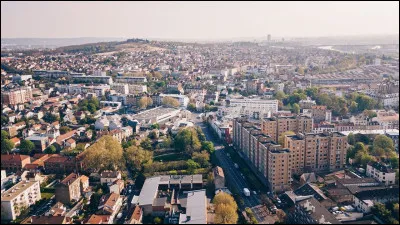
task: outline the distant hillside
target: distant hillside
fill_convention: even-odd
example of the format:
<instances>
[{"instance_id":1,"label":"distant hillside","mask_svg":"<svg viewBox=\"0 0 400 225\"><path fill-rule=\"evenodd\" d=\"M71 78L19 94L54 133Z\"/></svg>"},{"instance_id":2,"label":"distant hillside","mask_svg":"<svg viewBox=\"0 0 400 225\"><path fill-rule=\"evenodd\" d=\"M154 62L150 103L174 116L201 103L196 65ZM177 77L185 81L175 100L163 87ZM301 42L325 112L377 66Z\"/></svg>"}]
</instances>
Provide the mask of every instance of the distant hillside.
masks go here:
<instances>
[{"instance_id":1,"label":"distant hillside","mask_svg":"<svg viewBox=\"0 0 400 225\"><path fill-rule=\"evenodd\" d=\"M60 47L55 50L56 52L73 53L83 52L84 53L93 54L107 52L114 51L116 50L116 46L123 43L127 43L125 42L102 42L98 43L93 43L80 45L76 45Z\"/></svg>"},{"instance_id":2,"label":"distant hillside","mask_svg":"<svg viewBox=\"0 0 400 225\"><path fill-rule=\"evenodd\" d=\"M124 38L105 38L87 37L82 38L1 38L1 49L33 49L42 48L40 49L47 48L55 48L64 46L79 45L91 43L105 42L122 41L127 40Z\"/></svg>"}]
</instances>

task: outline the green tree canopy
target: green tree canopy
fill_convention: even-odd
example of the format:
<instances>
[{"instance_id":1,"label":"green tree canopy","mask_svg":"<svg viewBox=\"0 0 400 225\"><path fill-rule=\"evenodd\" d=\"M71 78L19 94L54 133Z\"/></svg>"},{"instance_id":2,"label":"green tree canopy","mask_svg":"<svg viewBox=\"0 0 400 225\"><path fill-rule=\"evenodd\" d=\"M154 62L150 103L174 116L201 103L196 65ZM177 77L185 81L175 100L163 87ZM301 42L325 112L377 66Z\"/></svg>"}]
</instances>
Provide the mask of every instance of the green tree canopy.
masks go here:
<instances>
[{"instance_id":1,"label":"green tree canopy","mask_svg":"<svg viewBox=\"0 0 400 225\"><path fill-rule=\"evenodd\" d=\"M143 97L139 100L138 105L140 109L146 109L148 107L153 105L153 100L149 97L143 96L145 97Z\"/></svg>"},{"instance_id":2,"label":"green tree canopy","mask_svg":"<svg viewBox=\"0 0 400 225\"><path fill-rule=\"evenodd\" d=\"M143 148L135 146L129 146L124 152L124 157L126 161L128 166L130 166L130 168L134 168L135 170L140 171L142 170L142 166L146 163L152 163L153 153L150 151L144 150Z\"/></svg>"},{"instance_id":3,"label":"green tree canopy","mask_svg":"<svg viewBox=\"0 0 400 225\"><path fill-rule=\"evenodd\" d=\"M300 112L300 108L299 104L295 103L292 105L292 112L296 114L299 114Z\"/></svg>"},{"instance_id":4,"label":"green tree canopy","mask_svg":"<svg viewBox=\"0 0 400 225\"><path fill-rule=\"evenodd\" d=\"M181 152L185 152L191 155L193 151L199 151L201 148L201 144L199 140L197 131L193 128L184 128L178 132L175 138L174 145L175 143L175 149L176 149Z\"/></svg>"},{"instance_id":5,"label":"green tree canopy","mask_svg":"<svg viewBox=\"0 0 400 225\"><path fill-rule=\"evenodd\" d=\"M59 132L60 130L60 134L64 134L72 130L72 129L67 126L62 126L61 128L60 126Z\"/></svg>"},{"instance_id":6,"label":"green tree canopy","mask_svg":"<svg viewBox=\"0 0 400 225\"><path fill-rule=\"evenodd\" d=\"M348 144L353 145L355 144L355 137L353 133L351 133L347 136L348 142Z\"/></svg>"},{"instance_id":7,"label":"green tree canopy","mask_svg":"<svg viewBox=\"0 0 400 225\"><path fill-rule=\"evenodd\" d=\"M208 167L209 165L210 156L208 152L204 150L200 152L193 152L192 157L192 159L203 167Z\"/></svg>"},{"instance_id":8,"label":"green tree canopy","mask_svg":"<svg viewBox=\"0 0 400 225\"><path fill-rule=\"evenodd\" d=\"M149 138L145 138L145 139L141 141L140 145L143 149L147 150L151 150L152 148L152 144L150 143L152 143L150 139Z\"/></svg>"},{"instance_id":9,"label":"green tree canopy","mask_svg":"<svg viewBox=\"0 0 400 225\"><path fill-rule=\"evenodd\" d=\"M222 192L221 192L214 196L213 203L215 206L215 218L214 222L217 224L236 224L238 219L237 209L238 209L237 205L235 201L232 196L226 193Z\"/></svg>"},{"instance_id":10,"label":"green tree canopy","mask_svg":"<svg viewBox=\"0 0 400 225\"><path fill-rule=\"evenodd\" d=\"M11 152L11 151L14 147L14 143L8 139L5 139L1 141L1 153L4 154Z\"/></svg>"},{"instance_id":11,"label":"green tree canopy","mask_svg":"<svg viewBox=\"0 0 400 225\"><path fill-rule=\"evenodd\" d=\"M163 105L170 107L175 107L173 108L179 107L180 104L179 101L172 97L166 96L167 97L163 97L162 101Z\"/></svg>"},{"instance_id":12,"label":"green tree canopy","mask_svg":"<svg viewBox=\"0 0 400 225\"><path fill-rule=\"evenodd\" d=\"M187 170L189 174L194 174L196 170L196 169L200 168L200 167L199 163L198 163L191 159L189 159L186 163L188 168Z\"/></svg>"},{"instance_id":13,"label":"green tree canopy","mask_svg":"<svg viewBox=\"0 0 400 225\"><path fill-rule=\"evenodd\" d=\"M111 170L122 169L124 168L123 159L123 151L121 145L117 140L110 136L106 135L99 138L97 142L92 145L85 151L83 153L84 160L83 161L86 168L91 168L102 171L105 170Z\"/></svg>"},{"instance_id":14,"label":"green tree canopy","mask_svg":"<svg viewBox=\"0 0 400 225\"><path fill-rule=\"evenodd\" d=\"M52 145L50 146L47 148L46 148L44 152L47 154L53 154L57 152L55 146Z\"/></svg>"},{"instance_id":15,"label":"green tree canopy","mask_svg":"<svg viewBox=\"0 0 400 225\"><path fill-rule=\"evenodd\" d=\"M35 147L34 143L29 140L22 140L19 147L21 155L22 154L30 155L32 151L33 151Z\"/></svg>"}]
</instances>

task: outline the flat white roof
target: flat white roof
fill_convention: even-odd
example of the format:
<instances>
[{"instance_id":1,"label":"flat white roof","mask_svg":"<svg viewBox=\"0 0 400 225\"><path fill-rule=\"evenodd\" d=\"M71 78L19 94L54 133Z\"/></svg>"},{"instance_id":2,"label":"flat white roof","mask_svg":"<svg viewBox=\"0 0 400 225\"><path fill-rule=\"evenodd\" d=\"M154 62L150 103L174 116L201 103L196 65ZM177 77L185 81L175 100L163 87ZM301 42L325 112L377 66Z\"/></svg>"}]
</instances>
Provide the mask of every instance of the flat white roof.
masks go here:
<instances>
[{"instance_id":1,"label":"flat white roof","mask_svg":"<svg viewBox=\"0 0 400 225\"><path fill-rule=\"evenodd\" d=\"M139 196L139 204L140 206L145 205L152 205L155 197L158 190L159 183L160 181L160 177L158 176L159 177L154 177L146 179Z\"/></svg>"},{"instance_id":2,"label":"flat white roof","mask_svg":"<svg viewBox=\"0 0 400 225\"><path fill-rule=\"evenodd\" d=\"M393 133L395 133L399 134L399 130L397 129L385 129L387 130L381 129L383 130L359 130L349 131L345 131L339 132L347 136L351 133L355 134L359 134L358 133L367 135L370 134L384 134L389 133L393 135Z\"/></svg>"},{"instance_id":3,"label":"flat white roof","mask_svg":"<svg viewBox=\"0 0 400 225\"><path fill-rule=\"evenodd\" d=\"M180 215L179 224L207 224L207 214L206 210L207 206L206 196L206 192L203 188L203 190L191 191L187 192L187 199L186 214L182 214ZM190 217L189 221L188 217Z\"/></svg>"}]
</instances>

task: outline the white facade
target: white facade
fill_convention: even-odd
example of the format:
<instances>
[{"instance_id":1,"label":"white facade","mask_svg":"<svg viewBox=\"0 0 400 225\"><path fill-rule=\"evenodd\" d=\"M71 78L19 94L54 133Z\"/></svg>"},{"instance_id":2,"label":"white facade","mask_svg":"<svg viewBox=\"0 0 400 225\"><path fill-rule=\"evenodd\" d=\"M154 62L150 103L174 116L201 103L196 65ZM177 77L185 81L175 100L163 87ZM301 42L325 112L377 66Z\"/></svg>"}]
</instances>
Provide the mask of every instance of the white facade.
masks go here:
<instances>
[{"instance_id":1,"label":"white facade","mask_svg":"<svg viewBox=\"0 0 400 225\"><path fill-rule=\"evenodd\" d=\"M389 170L389 171L384 168L382 169L386 171L387 172L381 171L376 166L368 164L367 166L366 175L375 179L385 184L386 185L391 185L395 184L395 172L391 170ZM379 164L374 164L377 165Z\"/></svg>"},{"instance_id":2,"label":"white facade","mask_svg":"<svg viewBox=\"0 0 400 225\"><path fill-rule=\"evenodd\" d=\"M129 94L129 91L128 84L119 83L115 83L110 86L111 91L112 90L114 90L118 93L123 94Z\"/></svg>"},{"instance_id":3,"label":"white facade","mask_svg":"<svg viewBox=\"0 0 400 225\"><path fill-rule=\"evenodd\" d=\"M83 93L94 93L98 96L104 96L106 91L110 90L110 86L108 85L105 85L101 86L85 86L81 87L82 94Z\"/></svg>"},{"instance_id":4,"label":"white facade","mask_svg":"<svg viewBox=\"0 0 400 225\"><path fill-rule=\"evenodd\" d=\"M119 76L121 77L116 77L116 82L121 83L126 83L130 84L143 83L147 82L147 78L145 77L135 77L123 76Z\"/></svg>"},{"instance_id":5,"label":"white facade","mask_svg":"<svg viewBox=\"0 0 400 225\"><path fill-rule=\"evenodd\" d=\"M369 200L361 200L356 197L354 197L354 205L357 210L360 211L364 213L370 213L371 211L371 209L374 205L373 201Z\"/></svg>"},{"instance_id":6,"label":"white facade","mask_svg":"<svg viewBox=\"0 0 400 225\"><path fill-rule=\"evenodd\" d=\"M253 99L245 98L243 99L231 99L230 102L230 107L237 107L242 108L242 107L246 110L250 110L250 108L257 109L260 111L265 112L270 112L274 113L278 111L278 100L273 100Z\"/></svg>"},{"instance_id":7,"label":"white facade","mask_svg":"<svg viewBox=\"0 0 400 225\"><path fill-rule=\"evenodd\" d=\"M41 199L40 186L39 181L21 181L5 192L1 196L1 215L2 219L7 220L15 220L17 216L21 213L22 209L26 208L34 204Z\"/></svg>"}]
</instances>

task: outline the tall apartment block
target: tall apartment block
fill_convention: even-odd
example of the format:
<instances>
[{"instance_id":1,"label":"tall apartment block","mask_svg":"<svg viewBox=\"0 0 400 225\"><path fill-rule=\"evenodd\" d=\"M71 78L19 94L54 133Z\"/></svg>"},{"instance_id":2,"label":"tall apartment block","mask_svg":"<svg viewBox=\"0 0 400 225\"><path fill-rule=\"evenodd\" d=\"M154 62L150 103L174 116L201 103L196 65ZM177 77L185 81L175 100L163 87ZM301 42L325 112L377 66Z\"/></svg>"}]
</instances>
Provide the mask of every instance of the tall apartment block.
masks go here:
<instances>
[{"instance_id":1,"label":"tall apartment block","mask_svg":"<svg viewBox=\"0 0 400 225\"><path fill-rule=\"evenodd\" d=\"M34 204L41 199L40 185L38 181L21 181L3 193L1 195L1 215L2 219L7 220L15 220L20 214L23 210Z\"/></svg>"},{"instance_id":2,"label":"tall apartment block","mask_svg":"<svg viewBox=\"0 0 400 225\"><path fill-rule=\"evenodd\" d=\"M2 104L7 105L14 105L21 104L25 103L29 101L33 98L32 90L31 87L20 87L22 88L17 88L10 90L6 91L2 91L1 95L2 103Z\"/></svg>"},{"instance_id":3,"label":"tall apartment block","mask_svg":"<svg viewBox=\"0 0 400 225\"><path fill-rule=\"evenodd\" d=\"M288 149L284 149L279 145L269 136L262 132L258 123L250 122L245 118L236 118L233 123L233 141L235 148L242 152L251 162L256 170L264 176L271 190L276 191L283 191L289 189L291 181L290 153Z\"/></svg>"},{"instance_id":4,"label":"tall apartment block","mask_svg":"<svg viewBox=\"0 0 400 225\"><path fill-rule=\"evenodd\" d=\"M284 191L290 188L292 174L300 174L304 172L319 171L323 170L330 171L343 168L346 158L347 141L346 136L337 132L315 134L311 133L303 134L298 131L306 130L310 131L312 127L312 120L308 117L283 118L267 119L262 121L262 126L256 121L251 122L245 117L240 117L233 120L233 143L236 149L242 153L252 164L255 169L264 176L272 191ZM285 141L283 146L277 144L278 132L284 132L288 130L296 131L297 135L286 136ZM269 136L263 129L269 129L276 131ZM281 129L278 125L281 124Z\"/></svg>"},{"instance_id":5,"label":"tall apartment block","mask_svg":"<svg viewBox=\"0 0 400 225\"><path fill-rule=\"evenodd\" d=\"M289 117L283 116L277 117L265 118L261 120L261 127L262 133L271 136L272 140L278 141L279 136L283 133L288 131L292 131L296 133L311 133L313 128L313 118L303 115L298 116L293 116Z\"/></svg>"},{"instance_id":6,"label":"tall apartment block","mask_svg":"<svg viewBox=\"0 0 400 225\"><path fill-rule=\"evenodd\" d=\"M347 140L346 136L338 132L325 132L323 133L311 134L302 134L300 133L296 135L285 136L284 147L289 149L292 153L292 172L298 174L305 172L318 171L330 171L343 168L345 164L347 149Z\"/></svg>"}]
</instances>

